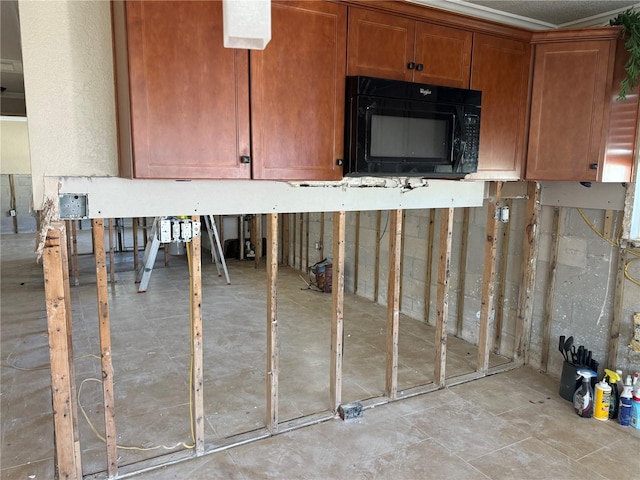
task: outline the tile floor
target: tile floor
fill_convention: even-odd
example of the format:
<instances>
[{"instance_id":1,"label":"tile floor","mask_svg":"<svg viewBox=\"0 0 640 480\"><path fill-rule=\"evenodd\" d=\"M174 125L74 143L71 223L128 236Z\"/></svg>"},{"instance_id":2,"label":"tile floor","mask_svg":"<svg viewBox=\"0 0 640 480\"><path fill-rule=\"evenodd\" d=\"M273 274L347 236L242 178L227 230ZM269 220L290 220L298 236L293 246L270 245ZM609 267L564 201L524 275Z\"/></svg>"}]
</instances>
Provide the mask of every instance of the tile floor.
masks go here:
<instances>
[{"instance_id":1,"label":"tile floor","mask_svg":"<svg viewBox=\"0 0 640 480\"><path fill-rule=\"evenodd\" d=\"M366 410L361 420L349 422L331 420L135 476L142 479L285 478L448 478L625 479L640 478L640 431L575 416L569 403L557 396L558 381L527 368L523 368ZM188 379L189 355L188 275L184 257L172 257L169 269L159 259L146 294L136 294L130 254L116 255L116 283L110 289L118 442L145 448L190 441ZM53 479L52 415L42 271L32 259L33 235L1 235L1 358L0 415L2 439L0 479ZM250 262L229 261L232 285L226 285L203 256L206 442L214 446L225 437L264 427L265 305L264 271L254 269ZM284 421L326 410L328 394L330 296L308 290L295 271L283 268L279 276L280 392L279 418ZM380 396L384 389L385 308L350 295L345 305L344 402ZM80 285L72 288L75 366L81 404L97 431L103 430L100 385L93 379L99 376L95 283L91 255L80 255ZM433 328L416 321L401 317L399 383L400 390L432 381ZM79 421L85 475L105 470L104 447L83 417ZM474 371L475 347L453 337L449 339L447 375L451 377ZM158 455L160 451L119 450L121 466ZM491 365L509 362L503 357L491 356Z\"/></svg>"}]
</instances>

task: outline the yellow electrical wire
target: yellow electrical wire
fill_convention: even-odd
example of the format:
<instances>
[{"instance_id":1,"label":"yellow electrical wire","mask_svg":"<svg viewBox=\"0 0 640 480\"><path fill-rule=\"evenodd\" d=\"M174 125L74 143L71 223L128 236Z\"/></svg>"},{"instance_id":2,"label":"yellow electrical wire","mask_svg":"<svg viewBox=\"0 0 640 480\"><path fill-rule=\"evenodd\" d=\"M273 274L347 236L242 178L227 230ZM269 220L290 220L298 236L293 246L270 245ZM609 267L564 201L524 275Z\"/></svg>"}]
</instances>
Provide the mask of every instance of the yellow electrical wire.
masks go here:
<instances>
[{"instance_id":1,"label":"yellow electrical wire","mask_svg":"<svg viewBox=\"0 0 640 480\"><path fill-rule=\"evenodd\" d=\"M191 261L191 253L190 249L193 244L191 242L186 249L189 269L190 311L190 349L191 353L190 358L189 387L189 403L190 425L192 444L188 444L185 442L179 442L172 446L161 445L150 447L143 447L116 445L118 449L125 450L150 451L160 449L171 450L181 446L186 449L191 449L195 448L194 416L193 409L193 379L194 357L193 334L193 305L191 301L193 293ZM81 383L77 393L78 405L83 415L89 426L96 436L102 441L106 443L105 437L101 435L90 420L80 400L80 396L85 382L90 381L94 381L102 384L101 380L94 378L86 378ZM86 355L91 356L100 359L100 357L93 355Z\"/></svg>"},{"instance_id":2,"label":"yellow electrical wire","mask_svg":"<svg viewBox=\"0 0 640 480\"><path fill-rule=\"evenodd\" d=\"M636 258L632 259L627 262L624 269L624 274L627 279L633 283L639 286L640 286L640 281L632 277L628 271L630 266L633 262L640 261L640 258Z\"/></svg>"},{"instance_id":3,"label":"yellow electrical wire","mask_svg":"<svg viewBox=\"0 0 640 480\"><path fill-rule=\"evenodd\" d=\"M5 360L5 365L19 371L35 371L49 369L51 364L44 364L39 366L33 367L21 367L14 363L10 360L15 351L11 351L8 355Z\"/></svg>"},{"instance_id":4,"label":"yellow electrical wire","mask_svg":"<svg viewBox=\"0 0 640 480\"><path fill-rule=\"evenodd\" d=\"M83 379L77 392L78 400L78 406L89 426L94 433L101 441L106 443L106 439L96 428L90 420L80 400L80 396L85 383L89 381L93 381L102 385L102 381L96 378L90 378ZM123 450L148 451L158 450L159 449L172 450L181 446L186 449L190 449L194 448L194 445L189 445L184 442L179 442L171 446L163 445L159 445L151 447L142 447L122 445L116 445L117 448Z\"/></svg>"},{"instance_id":5,"label":"yellow electrical wire","mask_svg":"<svg viewBox=\"0 0 640 480\"><path fill-rule=\"evenodd\" d=\"M615 248L621 248L619 240L620 240L622 229L619 230L618 238L615 242L609 239L597 229L593 223L589 219L579 207L577 210L585 222L596 235ZM640 286L640 280L633 277L629 272L630 265L634 262L640 260L640 252L635 249L626 247L625 252L636 257L626 262L623 270L625 278L636 285Z\"/></svg>"},{"instance_id":6,"label":"yellow electrical wire","mask_svg":"<svg viewBox=\"0 0 640 480\"><path fill-rule=\"evenodd\" d=\"M5 365L16 370L28 372L35 371L50 369L50 364L43 364L38 366L32 367L19 367L16 363L11 361L11 358L16 351L11 351L8 355L5 360ZM88 354L81 356L77 358L80 358L92 357L100 359L101 358L97 356L92 354Z\"/></svg>"}]
</instances>

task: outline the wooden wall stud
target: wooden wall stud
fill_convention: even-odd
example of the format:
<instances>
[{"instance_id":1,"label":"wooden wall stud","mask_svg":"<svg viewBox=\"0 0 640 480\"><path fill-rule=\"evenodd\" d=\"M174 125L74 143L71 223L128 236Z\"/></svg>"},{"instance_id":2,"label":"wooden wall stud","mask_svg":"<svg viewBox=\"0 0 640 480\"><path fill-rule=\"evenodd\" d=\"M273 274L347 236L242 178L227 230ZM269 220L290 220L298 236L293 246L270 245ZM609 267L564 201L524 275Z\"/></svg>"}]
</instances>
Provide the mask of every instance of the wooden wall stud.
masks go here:
<instances>
[{"instance_id":1,"label":"wooden wall stud","mask_svg":"<svg viewBox=\"0 0 640 480\"><path fill-rule=\"evenodd\" d=\"M202 273L201 250L201 236L194 236L187 246L190 250L190 261L191 319L192 359L193 365L192 374L193 416L196 454L201 456L204 452L204 419L203 364L203 335L202 312ZM193 222L200 221L200 216L191 216Z\"/></svg>"},{"instance_id":2,"label":"wooden wall stud","mask_svg":"<svg viewBox=\"0 0 640 480\"><path fill-rule=\"evenodd\" d=\"M344 279L346 212L334 212L333 217L332 282L332 308L331 331L331 354L330 377L330 407L335 413L342 402L343 333L344 329L343 321L344 317Z\"/></svg>"},{"instance_id":3,"label":"wooden wall stud","mask_svg":"<svg viewBox=\"0 0 640 480\"><path fill-rule=\"evenodd\" d=\"M43 267L45 283L45 292L50 360L55 446L55 463L57 477L74 480L82 480L82 473L77 422L77 399L75 395L75 380L73 365L71 338L71 319L68 278L64 273L68 268L64 251L66 247L65 228L63 222L53 222L48 230L43 254Z\"/></svg>"},{"instance_id":4,"label":"wooden wall stud","mask_svg":"<svg viewBox=\"0 0 640 480\"><path fill-rule=\"evenodd\" d=\"M456 331L456 335L461 337L462 335L464 320L464 310L466 283L466 268L468 253L468 247L470 215L470 208L466 207L462 209L463 213L463 218L461 236L461 241L459 265L459 282L457 296L457 308Z\"/></svg>"},{"instance_id":5,"label":"wooden wall stud","mask_svg":"<svg viewBox=\"0 0 640 480\"><path fill-rule=\"evenodd\" d=\"M527 189L527 205L525 217L525 232L523 245L522 275L519 294L515 341L514 342L514 359L527 363L530 339L536 272L536 264L539 241L539 230L538 232L540 209L540 182L529 182Z\"/></svg>"},{"instance_id":6,"label":"wooden wall stud","mask_svg":"<svg viewBox=\"0 0 640 480\"><path fill-rule=\"evenodd\" d=\"M553 313L556 273L557 273L557 262L559 245L561 209L560 207L554 207L553 212L551 249L549 261L549 266L547 280L547 288L542 333L541 364L541 371L547 372L550 345L551 326L553 318Z\"/></svg>"},{"instance_id":7,"label":"wooden wall stud","mask_svg":"<svg viewBox=\"0 0 640 480\"><path fill-rule=\"evenodd\" d=\"M499 226L500 220L495 217L501 201L501 192L502 182L491 182L489 198L487 209L487 218L484 254L484 263L481 304L481 309L478 338L477 365L477 371L484 374L488 371L489 365L491 330L492 326L491 321L493 317L494 309L496 274L496 260Z\"/></svg>"},{"instance_id":8,"label":"wooden wall stud","mask_svg":"<svg viewBox=\"0 0 640 480\"><path fill-rule=\"evenodd\" d=\"M110 316L108 300L109 296L108 292L105 241L104 219L93 219L96 278L100 345L102 376L102 382L107 460L107 470L110 477L117 475L118 466L117 459L117 443L115 414L114 372L112 362Z\"/></svg>"},{"instance_id":9,"label":"wooden wall stud","mask_svg":"<svg viewBox=\"0 0 640 480\"><path fill-rule=\"evenodd\" d=\"M267 221L267 366L267 386L266 396L267 412L266 426L270 433L276 432L278 428L278 389L279 367L278 327L277 304L278 247L277 235L278 229L278 214L267 214Z\"/></svg>"},{"instance_id":10,"label":"wooden wall stud","mask_svg":"<svg viewBox=\"0 0 640 480\"><path fill-rule=\"evenodd\" d=\"M398 343L399 333L400 297L400 270L402 251L402 224L403 214L402 210L393 210L389 212L389 264L387 298L387 329L386 384L385 395L394 400L397 396Z\"/></svg>"},{"instance_id":11,"label":"wooden wall stud","mask_svg":"<svg viewBox=\"0 0 640 480\"><path fill-rule=\"evenodd\" d=\"M454 208L448 208L441 211L440 226L439 253L437 293L435 343L434 382L441 387L445 385L446 373L447 333L447 327L449 303L450 274L453 228Z\"/></svg>"}]
</instances>

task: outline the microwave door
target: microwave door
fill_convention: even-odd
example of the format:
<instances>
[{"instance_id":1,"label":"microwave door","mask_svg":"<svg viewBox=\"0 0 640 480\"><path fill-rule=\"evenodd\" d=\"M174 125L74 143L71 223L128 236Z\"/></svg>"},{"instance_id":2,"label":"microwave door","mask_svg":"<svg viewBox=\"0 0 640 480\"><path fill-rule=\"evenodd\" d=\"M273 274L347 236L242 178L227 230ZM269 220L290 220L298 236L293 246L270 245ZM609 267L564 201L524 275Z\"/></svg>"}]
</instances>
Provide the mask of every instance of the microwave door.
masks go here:
<instances>
[{"instance_id":1,"label":"microwave door","mask_svg":"<svg viewBox=\"0 0 640 480\"><path fill-rule=\"evenodd\" d=\"M364 162L368 173L392 173L408 175L415 175L433 173L454 173L453 143L455 120L454 112L433 111L430 105L410 102L398 102L394 105L387 101L383 107L379 103L369 106L366 111L364 138Z\"/></svg>"}]
</instances>

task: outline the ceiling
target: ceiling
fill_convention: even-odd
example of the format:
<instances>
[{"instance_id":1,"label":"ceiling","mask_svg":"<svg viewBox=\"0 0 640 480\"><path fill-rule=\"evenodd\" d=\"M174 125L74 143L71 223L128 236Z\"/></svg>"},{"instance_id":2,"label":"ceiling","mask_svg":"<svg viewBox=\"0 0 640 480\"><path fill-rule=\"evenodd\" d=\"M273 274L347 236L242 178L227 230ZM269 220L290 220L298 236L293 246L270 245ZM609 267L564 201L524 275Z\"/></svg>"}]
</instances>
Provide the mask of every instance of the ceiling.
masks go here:
<instances>
[{"instance_id":1,"label":"ceiling","mask_svg":"<svg viewBox=\"0 0 640 480\"><path fill-rule=\"evenodd\" d=\"M636 9L640 8L639 1L596 0L429 0L408 0L416 3L487 19L534 30L607 25L609 20L618 13L632 7Z\"/></svg>"},{"instance_id":2,"label":"ceiling","mask_svg":"<svg viewBox=\"0 0 640 480\"><path fill-rule=\"evenodd\" d=\"M619 12L631 8L640 9L640 4L636 1L597 0L455 0L407 0L412 2L531 29L549 29L600 25L604 25ZM0 95L0 115L25 116L25 96L22 69L22 59L20 43L18 0L0 0L0 85L5 89Z\"/></svg>"}]
</instances>

